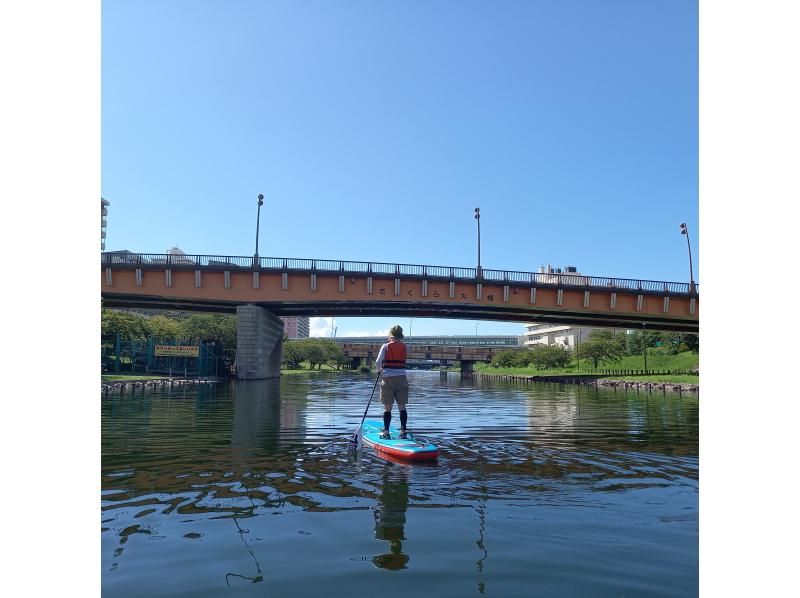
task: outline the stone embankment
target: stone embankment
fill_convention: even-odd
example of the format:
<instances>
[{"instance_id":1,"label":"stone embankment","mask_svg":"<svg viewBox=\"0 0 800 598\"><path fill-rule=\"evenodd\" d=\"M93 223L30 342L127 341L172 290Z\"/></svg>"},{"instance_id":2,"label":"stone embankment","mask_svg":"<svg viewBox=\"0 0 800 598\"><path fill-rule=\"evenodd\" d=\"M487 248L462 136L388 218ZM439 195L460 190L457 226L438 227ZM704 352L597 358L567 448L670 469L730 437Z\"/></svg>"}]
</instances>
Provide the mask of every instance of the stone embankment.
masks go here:
<instances>
[{"instance_id":1,"label":"stone embankment","mask_svg":"<svg viewBox=\"0 0 800 598\"><path fill-rule=\"evenodd\" d=\"M122 393L128 391L134 393L138 390L142 390L164 388L172 388L176 386L182 386L218 383L218 378L199 378L176 379L167 378L165 379L159 379L135 381L126 381L106 382L101 384L101 389L104 394L111 392L118 392Z\"/></svg>"},{"instance_id":2,"label":"stone embankment","mask_svg":"<svg viewBox=\"0 0 800 598\"><path fill-rule=\"evenodd\" d=\"M575 384L585 386L602 387L625 390L644 391L650 392L655 391L699 392L699 384L643 381L639 382L621 380L601 379L585 376L529 376L494 374L487 374L476 371L473 375L475 379L481 379L505 381L524 384L535 383Z\"/></svg>"}]
</instances>

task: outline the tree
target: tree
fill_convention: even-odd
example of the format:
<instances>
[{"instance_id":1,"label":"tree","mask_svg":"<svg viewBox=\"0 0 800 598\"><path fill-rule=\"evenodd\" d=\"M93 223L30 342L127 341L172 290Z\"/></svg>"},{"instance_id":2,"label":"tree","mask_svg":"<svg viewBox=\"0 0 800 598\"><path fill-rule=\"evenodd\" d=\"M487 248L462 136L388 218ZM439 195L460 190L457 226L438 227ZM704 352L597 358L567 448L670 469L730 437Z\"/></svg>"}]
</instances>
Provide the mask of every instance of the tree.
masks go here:
<instances>
[{"instance_id":1,"label":"tree","mask_svg":"<svg viewBox=\"0 0 800 598\"><path fill-rule=\"evenodd\" d=\"M579 359L589 359L592 363L595 370L600 363L610 363L619 362L625 354L624 343L623 338L617 339L604 334L593 333L589 339L581 343L577 348L577 355Z\"/></svg>"},{"instance_id":2,"label":"tree","mask_svg":"<svg viewBox=\"0 0 800 598\"><path fill-rule=\"evenodd\" d=\"M179 338L181 331L181 326L175 319L160 315L151 318L147 321L148 333L148 337L159 339L166 339Z\"/></svg>"},{"instance_id":3,"label":"tree","mask_svg":"<svg viewBox=\"0 0 800 598\"><path fill-rule=\"evenodd\" d=\"M546 369L549 361L549 346L542 344L534 344L529 350L529 363L537 368L537 370Z\"/></svg>"},{"instance_id":4,"label":"tree","mask_svg":"<svg viewBox=\"0 0 800 598\"><path fill-rule=\"evenodd\" d=\"M287 341L283 343L282 359L282 363L286 363L289 368L294 369L299 369L301 363L307 359L304 345L299 341Z\"/></svg>"},{"instance_id":5,"label":"tree","mask_svg":"<svg viewBox=\"0 0 800 598\"><path fill-rule=\"evenodd\" d=\"M195 314L180 322L180 335L188 340L193 341L216 342L229 349L236 348L236 333L237 325L235 316L223 314Z\"/></svg>"},{"instance_id":6,"label":"tree","mask_svg":"<svg viewBox=\"0 0 800 598\"><path fill-rule=\"evenodd\" d=\"M131 313L101 309L101 334L104 336L115 336L118 334L125 339L142 339L147 337L149 332L147 321L143 316Z\"/></svg>"},{"instance_id":7,"label":"tree","mask_svg":"<svg viewBox=\"0 0 800 598\"><path fill-rule=\"evenodd\" d=\"M328 353L324 345L317 339L308 339L303 341L306 345L306 358L308 361L312 370L316 364L321 370L321 365L327 361Z\"/></svg>"},{"instance_id":8,"label":"tree","mask_svg":"<svg viewBox=\"0 0 800 598\"><path fill-rule=\"evenodd\" d=\"M691 333L685 333L680 335L681 339L681 343L686 346L687 350L697 353L699 352L699 335Z\"/></svg>"},{"instance_id":9,"label":"tree","mask_svg":"<svg viewBox=\"0 0 800 598\"><path fill-rule=\"evenodd\" d=\"M530 362L530 352L526 349L508 349L498 352L492 359L491 363L495 368L504 367L527 367Z\"/></svg>"},{"instance_id":10,"label":"tree","mask_svg":"<svg viewBox=\"0 0 800 598\"><path fill-rule=\"evenodd\" d=\"M628 355L642 355L645 347L654 347L660 339L659 333L653 331L639 330L635 330L625 335L625 350Z\"/></svg>"},{"instance_id":11,"label":"tree","mask_svg":"<svg viewBox=\"0 0 800 598\"><path fill-rule=\"evenodd\" d=\"M566 367L571 361L572 357L568 348L561 345L547 345L543 354L543 364L545 369L558 369Z\"/></svg>"}]
</instances>

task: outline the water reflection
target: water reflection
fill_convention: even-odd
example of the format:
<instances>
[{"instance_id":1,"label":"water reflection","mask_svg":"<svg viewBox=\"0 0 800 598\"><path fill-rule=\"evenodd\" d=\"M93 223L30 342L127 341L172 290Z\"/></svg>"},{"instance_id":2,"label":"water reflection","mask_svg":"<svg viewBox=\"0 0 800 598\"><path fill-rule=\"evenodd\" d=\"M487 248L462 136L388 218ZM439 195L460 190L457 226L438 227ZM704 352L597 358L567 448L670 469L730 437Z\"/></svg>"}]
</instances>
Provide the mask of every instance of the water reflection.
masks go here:
<instances>
[{"instance_id":1,"label":"water reflection","mask_svg":"<svg viewBox=\"0 0 800 598\"><path fill-rule=\"evenodd\" d=\"M292 377L276 380L157 390L102 399L103 587L115 596L158 595L158 575L203 595L219 595L231 587L247 595L291 595L292 577L305 579L311 566L316 575L342 575L341 560L355 554L374 567L413 576L439 570L471 585L453 596L490 591L497 595L520 595L507 587L508 580L531 581L566 562L573 578L589 580L580 589L591 589L599 576L607 583L597 595L635 595L645 587L657 593L674 570L696 571L698 456L698 397L613 391L581 387L490 385L413 373L413 429L441 447L438 464L398 464L367 449L356 463L347 457L347 440L362 416L374 380L369 376ZM641 586L616 587L623 575L614 567L623 562L639 563ZM603 558L587 559L581 545L594 547ZM366 417L380 418L379 404ZM523 559L539 564L536 575ZM371 589L359 587L352 595L363 595ZM662 562L647 556L656 549Z\"/></svg>"},{"instance_id":2,"label":"water reflection","mask_svg":"<svg viewBox=\"0 0 800 598\"><path fill-rule=\"evenodd\" d=\"M260 450L273 451L279 447L281 434L281 391L279 378L268 380L252 380L238 381L235 388L234 414L231 437L231 447L249 449L253 452Z\"/></svg>"},{"instance_id":3,"label":"water reflection","mask_svg":"<svg viewBox=\"0 0 800 598\"><path fill-rule=\"evenodd\" d=\"M404 529L409 500L409 476L410 466L386 463L382 477L382 486L377 498L377 504L373 511L375 522L375 538L389 542L389 552L377 555L372 558L372 562L376 567L392 570L405 569L410 557L402 552L402 541L405 540Z\"/></svg>"},{"instance_id":4,"label":"water reflection","mask_svg":"<svg viewBox=\"0 0 800 598\"><path fill-rule=\"evenodd\" d=\"M237 528L238 533L248 552L255 564L257 572L257 576L248 576L232 572L226 574L225 579L227 586L230 587L230 582L232 578L237 578L242 579L251 583L258 583L264 580L260 564L253 551L250 545L245 538L245 534L249 534L249 529L244 529L240 526L236 517L234 515L233 520Z\"/></svg>"}]
</instances>

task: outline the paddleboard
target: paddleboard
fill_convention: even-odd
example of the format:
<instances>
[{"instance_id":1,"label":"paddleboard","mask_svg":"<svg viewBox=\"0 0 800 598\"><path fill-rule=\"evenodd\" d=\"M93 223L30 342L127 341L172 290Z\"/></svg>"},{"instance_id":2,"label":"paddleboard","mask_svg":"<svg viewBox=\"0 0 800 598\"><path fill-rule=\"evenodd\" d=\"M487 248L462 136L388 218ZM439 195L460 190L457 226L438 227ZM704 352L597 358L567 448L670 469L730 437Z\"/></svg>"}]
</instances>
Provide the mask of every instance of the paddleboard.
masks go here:
<instances>
[{"instance_id":1,"label":"paddleboard","mask_svg":"<svg viewBox=\"0 0 800 598\"><path fill-rule=\"evenodd\" d=\"M417 440L411 435L406 439L400 438L400 432L397 428L389 426L390 438L386 439L380 437L384 422L375 420L367 420L363 422L362 434L365 445L372 446L378 453L408 461L428 461L436 459L439 453L438 449L435 445Z\"/></svg>"}]
</instances>

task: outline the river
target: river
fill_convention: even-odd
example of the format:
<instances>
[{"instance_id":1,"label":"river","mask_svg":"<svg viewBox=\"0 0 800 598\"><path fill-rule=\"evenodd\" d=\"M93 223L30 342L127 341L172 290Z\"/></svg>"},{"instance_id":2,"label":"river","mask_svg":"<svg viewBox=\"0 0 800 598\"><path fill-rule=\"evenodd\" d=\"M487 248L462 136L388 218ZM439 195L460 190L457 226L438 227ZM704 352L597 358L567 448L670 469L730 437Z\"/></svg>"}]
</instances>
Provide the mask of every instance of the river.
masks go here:
<instances>
[{"instance_id":1,"label":"river","mask_svg":"<svg viewBox=\"0 0 800 598\"><path fill-rule=\"evenodd\" d=\"M364 374L285 376L278 380L207 384L102 397L101 567L103 596L380 596L384 598L420 593L434 597L497 596L690 596L698 594L698 395L598 389L588 387L461 381L457 374L410 372L409 428L441 448L435 464L403 464L384 460L366 447L359 460L347 452L347 440L362 417L375 378ZM380 420L382 410L376 394L367 417Z\"/></svg>"}]
</instances>

